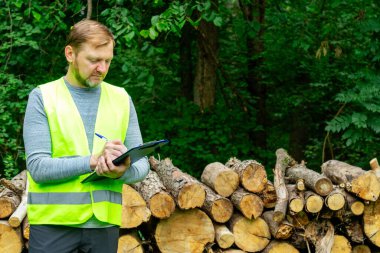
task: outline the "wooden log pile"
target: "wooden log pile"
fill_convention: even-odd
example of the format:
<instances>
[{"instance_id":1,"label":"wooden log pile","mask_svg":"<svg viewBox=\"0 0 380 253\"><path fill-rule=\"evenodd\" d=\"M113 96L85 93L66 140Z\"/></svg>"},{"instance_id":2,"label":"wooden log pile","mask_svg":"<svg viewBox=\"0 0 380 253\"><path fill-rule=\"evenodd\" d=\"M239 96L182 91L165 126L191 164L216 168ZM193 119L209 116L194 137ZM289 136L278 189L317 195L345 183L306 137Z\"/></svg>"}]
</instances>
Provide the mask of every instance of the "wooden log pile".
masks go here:
<instances>
[{"instance_id":1,"label":"wooden log pile","mask_svg":"<svg viewBox=\"0 0 380 253\"><path fill-rule=\"evenodd\" d=\"M177 168L169 158L159 160L150 156L151 171L144 181L123 188L123 210L118 252L202 253L245 252L327 252L380 252L380 199L380 166L375 158L370 163L371 170L367 170L339 161L331 160L322 164L320 173L310 169L305 162L298 163L283 149L277 149L276 154L276 163L273 169L273 182L269 181L264 166L255 160L247 160L241 161L236 158L230 158L226 163L216 162L206 165L199 180ZM19 252L26 247L29 233L26 216L24 212L26 200L26 180L20 184L19 175L10 181L4 180L0 181L4 187L0 194L0 249L7 248L6 252Z\"/></svg>"}]
</instances>

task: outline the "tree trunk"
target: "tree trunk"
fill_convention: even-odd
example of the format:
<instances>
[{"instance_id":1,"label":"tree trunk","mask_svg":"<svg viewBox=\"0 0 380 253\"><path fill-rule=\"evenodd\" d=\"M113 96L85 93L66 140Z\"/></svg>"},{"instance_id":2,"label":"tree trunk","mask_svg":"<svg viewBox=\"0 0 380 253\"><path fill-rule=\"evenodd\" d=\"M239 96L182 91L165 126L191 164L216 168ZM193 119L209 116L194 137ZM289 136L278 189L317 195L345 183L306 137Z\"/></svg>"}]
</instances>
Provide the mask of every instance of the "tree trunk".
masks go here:
<instances>
[{"instance_id":1,"label":"tree trunk","mask_svg":"<svg viewBox=\"0 0 380 253\"><path fill-rule=\"evenodd\" d=\"M198 38L198 56L195 70L194 91L194 101L200 108L202 112L207 109L213 108L215 104L216 85L217 77L216 73L218 62L218 34L217 29L214 24L206 21L202 19L198 28L199 33ZM213 6L217 5L217 1L211 0Z\"/></svg>"},{"instance_id":2,"label":"tree trunk","mask_svg":"<svg viewBox=\"0 0 380 253\"><path fill-rule=\"evenodd\" d=\"M335 187L325 198L325 204L330 210L335 211L342 209L345 206L346 202L342 189Z\"/></svg>"},{"instance_id":3,"label":"tree trunk","mask_svg":"<svg viewBox=\"0 0 380 253\"><path fill-rule=\"evenodd\" d=\"M1 178L0 183L7 188L4 188L0 193L0 219L9 217L16 209L19 205L21 200L21 196L26 186L27 177L26 176L26 171L24 170L9 181L10 180L2 179Z\"/></svg>"},{"instance_id":4,"label":"tree trunk","mask_svg":"<svg viewBox=\"0 0 380 253\"><path fill-rule=\"evenodd\" d=\"M168 218L159 221L155 233L155 237L159 250L163 253L202 253L206 244L214 241L215 233L211 219L202 211L196 208L189 210L182 210L178 209Z\"/></svg>"},{"instance_id":5,"label":"tree trunk","mask_svg":"<svg viewBox=\"0 0 380 253\"><path fill-rule=\"evenodd\" d=\"M322 220L320 221L314 221L308 224L305 231L305 237L314 244L315 248L315 253L330 253L334 242L334 227L331 223L330 221Z\"/></svg>"},{"instance_id":6,"label":"tree trunk","mask_svg":"<svg viewBox=\"0 0 380 253\"><path fill-rule=\"evenodd\" d=\"M305 205L305 201L304 199L303 192L299 192L296 188L296 185L287 185L287 190L289 194L289 211L293 214L297 213L303 210Z\"/></svg>"}]
</instances>

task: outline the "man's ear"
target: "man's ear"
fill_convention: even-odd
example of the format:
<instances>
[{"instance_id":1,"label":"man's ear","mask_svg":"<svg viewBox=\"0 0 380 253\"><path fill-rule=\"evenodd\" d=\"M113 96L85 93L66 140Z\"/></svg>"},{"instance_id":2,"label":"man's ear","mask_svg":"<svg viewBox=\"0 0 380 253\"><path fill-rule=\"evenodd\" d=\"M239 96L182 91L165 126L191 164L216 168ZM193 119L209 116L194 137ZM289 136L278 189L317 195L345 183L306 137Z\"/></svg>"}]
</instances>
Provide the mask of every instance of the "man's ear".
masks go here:
<instances>
[{"instance_id":1,"label":"man's ear","mask_svg":"<svg viewBox=\"0 0 380 253\"><path fill-rule=\"evenodd\" d=\"M69 45L65 47L65 56L68 62L71 63L72 63L75 57L75 52L72 46Z\"/></svg>"}]
</instances>

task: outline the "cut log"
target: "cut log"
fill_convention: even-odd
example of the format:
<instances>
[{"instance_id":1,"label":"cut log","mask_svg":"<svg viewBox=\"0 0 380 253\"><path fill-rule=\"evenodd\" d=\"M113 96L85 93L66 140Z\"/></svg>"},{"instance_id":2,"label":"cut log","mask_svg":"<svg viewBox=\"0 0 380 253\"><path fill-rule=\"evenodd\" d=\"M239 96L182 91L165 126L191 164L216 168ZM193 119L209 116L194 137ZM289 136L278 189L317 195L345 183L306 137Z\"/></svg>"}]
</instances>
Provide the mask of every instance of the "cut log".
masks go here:
<instances>
[{"instance_id":1,"label":"cut log","mask_svg":"<svg viewBox=\"0 0 380 253\"><path fill-rule=\"evenodd\" d=\"M341 235L334 235L334 240L333 245L331 249L331 253L351 253L352 248L350 243L348 240L348 239Z\"/></svg>"},{"instance_id":2,"label":"cut log","mask_svg":"<svg viewBox=\"0 0 380 253\"><path fill-rule=\"evenodd\" d=\"M274 240L269 243L269 244L265 249L265 250L261 252L266 253L285 253L283 252L290 253L297 253L300 251L297 249L289 243L287 242Z\"/></svg>"},{"instance_id":3,"label":"cut log","mask_svg":"<svg viewBox=\"0 0 380 253\"><path fill-rule=\"evenodd\" d=\"M8 221L11 226L15 228L20 226L23 220L26 216L27 212L27 205L28 187L28 182L27 182L24 190L21 196L21 201L17 208L16 209L9 218Z\"/></svg>"},{"instance_id":4,"label":"cut log","mask_svg":"<svg viewBox=\"0 0 380 253\"><path fill-rule=\"evenodd\" d=\"M296 187L297 190L300 191L305 191L306 189L305 180L301 178L297 179L295 183Z\"/></svg>"},{"instance_id":5,"label":"cut log","mask_svg":"<svg viewBox=\"0 0 380 253\"><path fill-rule=\"evenodd\" d=\"M20 228L12 228L7 221L4 220L0 220L0 246L1 252L12 253L21 253L23 248L23 245Z\"/></svg>"},{"instance_id":6,"label":"cut log","mask_svg":"<svg viewBox=\"0 0 380 253\"><path fill-rule=\"evenodd\" d=\"M175 203L173 197L167 192L165 187L162 183L159 177L156 172L150 170L148 174L144 180L135 184L131 186L139 192L145 201L153 216L160 219L167 218L175 211Z\"/></svg>"},{"instance_id":7,"label":"cut log","mask_svg":"<svg viewBox=\"0 0 380 253\"><path fill-rule=\"evenodd\" d=\"M183 210L178 209L168 218L159 221L155 233L155 237L159 250L163 253L202 253L206 244L214 241L215 237L215 233L212 221L204 212L196 208L195 209Z\"/></svg>"},{"instance_id":8,"label":"cut log","mask_svg":"<svg viewBox=\"0 0 380 253\"><path fill-rule=\"evenodd\" d=\"M292 167L286 170L286 175L287 179L291 182L295 182L299 179L303 179L307 188L322 196L327 196L333 189L333 185L330 179L323 175L306 167L305 165L301 164L293 166Z\"/></svg>"},{"instance_id":9,"label":"cut log","mask_svg":"<svg viewBox=\"0 0 380 253\"><path fill-rule=\"evenodd\" d=\"M378 199L380 192L380 182L377 178L374 171L366 171L358 167L339 161L335 160L331 160L322 164L322 170L323 174L330 178L334 183L339 185L343 183L346 187L346 190L353 193L357 196L365 200L374 201Z\"/></svg>"},{"instance_id":10,"label":"cut log","mask_svg":"<svg viewBox=\"0 0 380 253\"><path fill-rule=\"evenodd\" d=\"M215 239L217 243L220 248L225 249L229 248L233 245L235 240L234 237L234 236L230 230L223 224L218 224L214 223L215 237Z\"/></svg>"},{"instance_id":11,"label":"cut log","mask_svg":"<svg viewBox=\"0 0 380 253\"><path fill-rule=\"evenodd\" d=\"M172 164L172 162L169 158L159 161L154 158L155 157L150 157L149 161L153 170L157 172L163 184L169 192L170 192L179 208L184 209L189 209L193 208L200 207L204 204L206 193L204 188L200 182L191 176L183 172Z\"/></svg>"},{"instance_id":12,"label":"cut log","mask_svg":"<svg viewBox=\"0 0 380 253\"><path fill-rule=\"evenodd\" d=\"M285 182L285 176L286 170L294 160L288 154L284 149L277 149L276 152L276 162L274 172L274 186L276 191L277 199L276 204L274 210L273 218L276 222L280 222L284 220L287 210L288 203L289 197Z\"/></svg>"},{"instance_id":13,"label":"cut log","mask_svg":"<svg viewBox=\"0 0 380 253\"><path fill-rule=\"evenodd\" d=\"M250 220L239 214L235 213L229 221L229 225L230 231L234 234L236 246L241 249L248 252L256 252L261 251L270 243L271 235L267 223L261 218L254 219Z\"/></svg>"},{"instance_id":14,"label":"cut log","mask_svg":"<svg viewBox=\"0 0 380 253\"><path fill-rule=\"evenodd\" d=\"M239 184L239 175L235 171L231 169L226 167L226 166L219 162L213 162L215 163L208 164L203 171L201 178L201 182L208 186L221 196L224 197L228 197L238 188Z\"/></svg>"},{"instance_id":15,"label":"cut log","mask_svg":"<svg viewBox=\"0 0 380 253\"><path fill-rule=\"evenodd\" d=\"M324 203L324 201L322 197L318 195L311 191L306 191L305 194L305 210L310 213L317 213L321 211L323 207Z\"/></svg>"},{"instance_id":16,"label":"cut log","mask_svg":"<svg viewBox=\"0 0 380 253\"><path fill-rule=\"evenodd\" d=\"M239 176L240 183L246 190L251 192L256 193L263 191L267 182L267 175L264 166L258 162L254 160L249 160L241 161L235 158L230 158L226 165L229 169L230 168L235 171Z\"/></svg>"},{"instance_id":17,"label":"cut log","mask_svg":"<svg viewBox=\"0 0 380 253\"><path fill-rule=\"evenodd\" d=\"M370 162L370 164L369 162L371 168L374 172L378 179L380 179L380 168L377 158L373 158Z\"/></svg>"},{"instance_id":18,"label":"cut log","mask_svg":"<svg viewBox=\"0 0 380 253\"><path fill-rule=\"evenodd\" d=\"M363 214L364 210L364 204L362 201L355 197L351 194L345 191L344 192L345 197L347 205L347 206L352 213L354 215L358 216Z\"/></svg>"},{"instance_id":19,"label":"cut log","mask_svg":"<svg viewBox=\"0 0 380 253\"><path fill-rule=\"evenodd\" d=\"M304 208L305 202L303 192L298 191L296 187L296 185L287 185L287 190L289 194L289 211L293 214L297 213L303 210Z\"/></svg>"},{"instance_id":20,"label":"cut log","mask_svg":"<svg viewBox=\"0 0 380 253\"><path fill-rule=\"evenodd\" d=\"M246 218L250 219L259 217L262 213L264 208L264 206L263 202L260 197L253 193L247 191L242 188L240 188L234 192L230 197L231 201L236 208L241 211L241 212Z\"/></svg>"},{"instance_id":21,"label":"cut log","mask_svg":"<svg viewBox=\"0 0 380 253\"><path fill-rule=\"evenodd\" d=\"M134 228L138 227L142 223L147 221L150 219L151 213L147 206L145 201L139 193L129 185L124 184L122 191L122 215L121 228Z\"/></svg>"},{"instance_id":22,"label":"cut log","mask_svg":"<svg viewBox=\"0 0 380 253\"><path fill-rule=\"evenodd\" d=\"M14 212L19 205L20 204L22 192L25 190L26 184L26 171L24 170L13 178L12 179L12 180L1 179L0 183L4 186L7 187L1 191L0 194L0 219L7 218Z\"/></svg>"},{"instance_id":23,"label":"cut log","mask_svg":"<svg viewBox=\"0 0 380 253\"><path fill-rule=\"evenodd\" d=\"M353 253L371 253L371 250L369 246L365 245L357 245L353 247L352 252Z\"/></svg>"},{"instance_id":24,"label":"cut log","mask_svg":"<svg viewBox=\"0 0 380 253\"><path fill-rule=\"evenodd\" d=\"M367 205L365 205L363 217L363 226L365 235L367 236L372 243L378 247L380 247L380 200L379 200L375 202L371 202Z\"/></svg>"},{"instance_id":25,"label":"cut log","mask_svg":"<svg viewBox=\"0 0 380 253\"><path fill-rule=\"evenodd\" d=\"M348 237L350 241L357 243L362 244L365 242L365 238L364 234L363 227L360 221L356 219L348 221L344 222L347 237Z\"/></svg>"},{"instance_id":26,"label":"cut log","mask_svg":"<svg viewBox=\"0 0 380 253\"><path fill-rule=\"evenodd\" d=\"M127 234L125 234L120 236L118 240L118 248L117 253L144 253L144 249L143 249L141 241L136 232L131 232Z\"/></svg>"},{"instance_id":27,"label":"cut log","mask_svg":"<svg viewBox=\"0 0 380 253\"><path fill-rule=\"evenodd\" d=\"M345 200L344 194L341 188L335 187L332 192L329 193L325 198L325 204L330 210L335 211L342 209L345 205L346 201Z\"/></svg>"},{"instance_id":28,"label":"cut log","mask_svg":"<svg viewBox=\"0 0 380 253\"><path fill-rule=\"evenodd\" d=\"M289 213L286 217L288 222L290 222L293 226L295 228L304 230L307 224L309 224L310 221L308 216L306 212L304 211L302 211L292 215L290 214Z\"/></svg>"},{"instance_id":29,"label":"cut log","mask_svg":"<svg viewBox=\"0 0 380 253\"><path fill-rule=\"evenodd\" d=\"M206 197L203 206L200 208L203 210L208 214L210 218L217 222L222 223L224 223L228 221L231 217L233 213L234 209L233 210L233 205L230 200L226 198L219 195L206 185L203 185L204 188L206 192Z\"/></svg>"},{"instance_id":30,"label":"cut log","mask_svg":"<svg viewBox=\"0 0 380 253\"><path fill-rule=\"evenodd\" d=\"M276 191L273 184L269 181L268 181L263 191L257 194L262 200L265 208L270 209L275 207L277 199Z\"/></svg>"},{"instance_id":31,"label":"cut log","mask_svg":"<svg viewBox=\"0 0 380 253\"><path fill-rule=\"evenodd\" d=\"M29 240L30 232L30 225L28 219L28 217L26 216L23 221L22 224L22 235L24 239Z\"/></svg>"},{"instance_id":32,"label":"cut log","mask_svg":"<svg viewBox=\"0 0 380 253\"><path fill-rule=\"evenodd\" d=\"M263 213L262 217L268 225L272 236L276 239L287 239L292 235L293 231L293 227L290 223L285 220L279 223L279 222L274 221L273 216L273 210L270 210Z\"/></svg>"},{"instance_id":33,"label":"cut log","mask_svg":"<svg viewBox=\"0 0 380 253\"><path fill-rule=\"evenodd\" d=\"M312 242L315 247L315 253L330 253L334 242L334 227L330 221L326 220L323 220L319 221L314 221L308 224L305 231L305 236L308 240Z\"/></svg>"},{"instance_id":34,"label":"cut log","mask_svg":"<svg viewBox=\"0 0 380 253\"><path fill-rule=\"evenodd\" d=\"M26 174L26 170L23 170L11 180L6 180L8 179L2 178L0 181L1 185L5 186L8 189L19 195L20 197L26 188L27 177Z\"/></svg>"}]
</instances>

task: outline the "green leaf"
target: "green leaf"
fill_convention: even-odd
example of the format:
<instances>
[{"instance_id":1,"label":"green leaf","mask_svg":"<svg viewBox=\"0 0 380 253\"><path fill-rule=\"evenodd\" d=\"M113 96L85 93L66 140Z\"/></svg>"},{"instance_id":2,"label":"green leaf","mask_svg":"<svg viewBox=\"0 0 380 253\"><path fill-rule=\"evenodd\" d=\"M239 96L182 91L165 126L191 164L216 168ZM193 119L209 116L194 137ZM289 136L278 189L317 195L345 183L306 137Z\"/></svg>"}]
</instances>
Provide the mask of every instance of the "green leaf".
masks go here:
<instances>
[{"instance_id":1,"label":"green leaf","mask_svg":"<svg viewBox=\"0 0 380 253\"><path fill-rule=\"evenodd\" d=\"M214 25L218 27L221 27L223 22L222 18L219 16L217 17L213 20Z\"/></svg>"},{"instance_id":2,"label":"green leaf","mask_svg":"<svg viewBox=\"0 0 380 253\"><path fill-rule=\"evenodd\" d=\"M39 12L33 11L32 10L32 14L34 18L38 21L40 21L41 17L41 14L37 13Z\"/></svg>"},{"instance_id":3,"label":"green leaf","mask_svg":"<svg viewBox=\"0 0 380 253\"><path fill-rule=\"evenodd\" d=\"M157 31L152 27L149 29L149 36L152 40L156 39L156 38L158 35Z\"/></svg>"}]
</instances>

